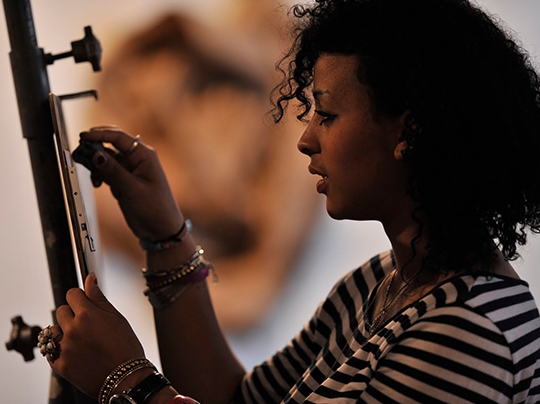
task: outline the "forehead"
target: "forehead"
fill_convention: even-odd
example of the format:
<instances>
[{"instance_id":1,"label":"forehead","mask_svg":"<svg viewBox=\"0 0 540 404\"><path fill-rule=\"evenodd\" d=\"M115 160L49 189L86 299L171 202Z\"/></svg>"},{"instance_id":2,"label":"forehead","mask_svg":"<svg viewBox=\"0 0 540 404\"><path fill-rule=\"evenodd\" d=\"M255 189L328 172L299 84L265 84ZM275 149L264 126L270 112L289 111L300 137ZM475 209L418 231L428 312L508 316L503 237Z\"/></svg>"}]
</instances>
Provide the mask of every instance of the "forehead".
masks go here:
<instances>
[{"instance_id":1,"label":"forehead","mask_svg":"<svg viewBox=\"0 0 540 404\"><path fill-rule=\"evenodd\" d=\"M357 56L351 55L329 54L322 54L317 60L314 67L313 78L313 94L316 101L323 101L327 100L348 102L355 100L361 102L369 101L367 87L359 81L358 76L359 60Z\"/></svg>"}]
</instances>

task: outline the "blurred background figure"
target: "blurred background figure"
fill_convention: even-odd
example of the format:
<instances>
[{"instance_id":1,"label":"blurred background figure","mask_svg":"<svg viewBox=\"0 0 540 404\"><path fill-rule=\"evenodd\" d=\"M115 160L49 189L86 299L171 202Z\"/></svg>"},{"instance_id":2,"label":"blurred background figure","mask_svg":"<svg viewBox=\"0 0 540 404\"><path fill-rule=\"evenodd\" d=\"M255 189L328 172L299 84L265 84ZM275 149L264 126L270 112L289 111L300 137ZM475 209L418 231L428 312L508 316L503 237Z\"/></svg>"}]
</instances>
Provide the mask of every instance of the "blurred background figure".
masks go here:
<instances>
[{"instance_id":1,"label":"blurred background figure","mask_svg":"<svg viewBox=\"0 0 540 404\"><path fill-rule=\"evenodd\" d=\"M139 31L128 35L104 62L98 85L99 99L91 121L117 125L132 133L140 133L145 143L152 145L158 152L176 197L186 216L192 220L194 237L205 249L218 270L219 282L211 290L220 322L226 329L240 331L255 326L268 308L285 280L297 253L313 220L318 199L308 175L305 162L294 146L303 128L292 119L283 125L274 126L263 118L270 107L268 95L279 79L272 67L279 56L278 11L273 0L246 1L238 4L229 21L231 29L211 29L185 14L168 14ZM101 240L106 254L126 254L129 267L143 267L145 255L127 227L115 200L107 189L98 189L96 195ZM118 271L111 267L107 272Z\"/></svg>"}]
</instances>

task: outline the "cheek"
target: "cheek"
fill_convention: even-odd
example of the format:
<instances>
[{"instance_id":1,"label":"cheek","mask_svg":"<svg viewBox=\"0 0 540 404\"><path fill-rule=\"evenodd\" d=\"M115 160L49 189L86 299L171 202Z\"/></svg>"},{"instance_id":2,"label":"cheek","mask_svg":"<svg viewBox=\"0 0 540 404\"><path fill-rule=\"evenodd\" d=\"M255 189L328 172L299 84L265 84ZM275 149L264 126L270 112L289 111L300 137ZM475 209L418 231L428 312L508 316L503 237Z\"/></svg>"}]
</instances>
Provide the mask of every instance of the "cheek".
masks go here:
<instances>
[{"instance_id":1,"label":"cheek","mask_svg":"<svg viewBox=\"0 0 540 404\"><path fill-rule=\"evenodd\" d=\"M340 185L349 193L362 192L376 192L377 187L383 184L387 181L391 171L390 166L393 156L382 149L379 145L368 142L357 142L350 142L347 147L340 147L335 149L332 158L337 178L333 178L333 182Z\"/></svg>"},{"instance_id":2,"label":"cheek","mask_svg":"<svg viewBox=\"0 0 540 404\"><path fill-rule=\"evenodd\" d=\"M333 142L331 145L331 150L329 154L329 157L333 166L342 173L351 172L357 172L364 163L369 159L371 152L355 138L349 141Z\"/></svg>"},{"instance_id":3,"label":"cheek","mask_svg":"<svg viewBox=\"0 0 540 404\"><path fill-rule=\"evenodd\" d=\"M337 166L346 164L357 159L360 155L361 148L359 142L351 136L346 136L340 133L335 134L329 134L323 146L326 156L332 162L330 163Z\"/></svg>"}]
</instances>

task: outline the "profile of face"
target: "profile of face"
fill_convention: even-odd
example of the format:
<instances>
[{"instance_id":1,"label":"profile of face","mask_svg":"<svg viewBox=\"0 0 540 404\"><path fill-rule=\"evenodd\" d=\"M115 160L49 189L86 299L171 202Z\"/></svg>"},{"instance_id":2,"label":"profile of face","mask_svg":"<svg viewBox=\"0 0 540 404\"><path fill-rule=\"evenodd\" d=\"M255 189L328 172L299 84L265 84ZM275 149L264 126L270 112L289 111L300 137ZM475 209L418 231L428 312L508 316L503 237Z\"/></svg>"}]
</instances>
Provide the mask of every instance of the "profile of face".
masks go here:
<instances>
[{"instance_id":1,"label":"profile of face","mask_svg":"<svg viewBox=\"0 0 540 404\"><path fill-rule=\"evenodd\" d=\"M388 117L375 113L367 86L358 79L359 60L357 56L333 54L322 54L317 60L314 68L313 83L314 114L298 143L299 150L311 158L309 170L312 174L322 176L317 185L317 191L326 195L326 205L328 213L336 219L375 220L384 221L395 209L396 203L405 197L407 172L403 159L402 151L406 148L406 143L400 140L404 127L404 116Z\"/></svg>"}]
</instances>

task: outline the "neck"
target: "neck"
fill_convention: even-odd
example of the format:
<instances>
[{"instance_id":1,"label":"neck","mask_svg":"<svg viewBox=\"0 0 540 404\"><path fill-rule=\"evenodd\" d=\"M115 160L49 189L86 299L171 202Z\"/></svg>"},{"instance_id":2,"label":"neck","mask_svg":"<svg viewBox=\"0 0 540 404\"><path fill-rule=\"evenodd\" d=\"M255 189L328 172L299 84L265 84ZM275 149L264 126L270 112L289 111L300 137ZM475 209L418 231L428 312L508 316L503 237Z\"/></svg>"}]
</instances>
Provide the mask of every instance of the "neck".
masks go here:
<instances>
[{"instance_id":1,"label":"neck","mask_svg":"<svg viewBox=\"0 0 540 404\"><path fill-rule=\"evenodd\" d=\"M409 214L397 220L388 221L382 224L392 246L396 261L396 269L399 275L396 278L396 288L401 287L404 283L408 283L412 290L422 294L433 285L437 284L456 273L450 271L444 275L430 271L422 271L423 261L427 254L426 247L428 243L428 226L424 223L413 220ZM420 226L423 226L422 233L418 238Z\"/></svg>"},{"instance_id":2,"label":"neck","mask_svg":"<svg viewBox=\"0 0 540 404\"><path fill-rule=\"evenodd\" d=\"M422 265L422 260L426 253L425 247L427 243L426 229L425 225L421 237L417 239L420 227L420 224L414 221L409 217L402 220L395 220L383 223L384 230L390 241L396 260L396 270L400 273L404 279L408 279L414 276L420 269ZM412 243L414 239L414 250Z\"/></svg>"},{"instance_id":3,"label":"neck","mask_svg":"<svg viewBox=\"0 0 540 404\"><path fill-rule=\"evenodd\" d=\"M439 274L428 271L421 271L424 257L426 256L426 246L428 243L428 226L424 225L421 237L417 238L421 224L416 222L411 217L404 217L402 221L396 220L383 222L383 226L392 246L396 260L396 269L400 275L401 280L407 282L412 279L413 287L417 288L421 291L423 287L438 283L449 277L456 275L459 271L449 271L444 274ZM490 269L496 274L519 278L511 266L504 258L501 252L497 249L496 245L492 242L493 251L494 253L490 263ZM412 244L414 239L414 250Z\"/></svg>"}]
</instances>

